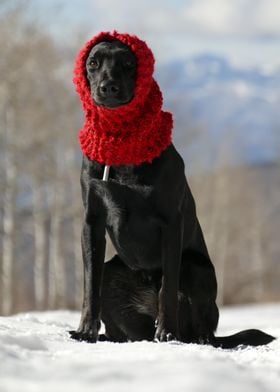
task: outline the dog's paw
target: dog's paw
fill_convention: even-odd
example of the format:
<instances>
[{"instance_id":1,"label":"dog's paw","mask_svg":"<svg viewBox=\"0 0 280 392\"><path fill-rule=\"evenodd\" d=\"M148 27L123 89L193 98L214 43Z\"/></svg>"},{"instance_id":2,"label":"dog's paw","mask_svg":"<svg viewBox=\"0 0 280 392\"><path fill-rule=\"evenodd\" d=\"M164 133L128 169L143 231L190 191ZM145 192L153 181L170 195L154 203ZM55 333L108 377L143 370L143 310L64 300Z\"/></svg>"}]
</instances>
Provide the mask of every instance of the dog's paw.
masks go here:
<instances>
[{"instance_id":1,"label":"dog's paw","mask_svg":"<svg viewBox=\"0 0 280 392\"><path fill-rule=\"evenodd\" d=\"M89 343L95 343L98 339L98 332L100 328L100 321L96 320L95 321L83 323L78 329L77 331L69 331L71 338L80 341L85 341Z\"/></svg>"},{"instance_id":2,"label":"dog's paw","mask_svg":"<svg viewBox=\"0 0 280 392\"><path fill-rule=\"evenodd\" d=\"M153 339L157 342L167 342L177 340L176 334L171 332L164 328L158 326L155 333L155 338Z\"/></svg>"}]
</instances>

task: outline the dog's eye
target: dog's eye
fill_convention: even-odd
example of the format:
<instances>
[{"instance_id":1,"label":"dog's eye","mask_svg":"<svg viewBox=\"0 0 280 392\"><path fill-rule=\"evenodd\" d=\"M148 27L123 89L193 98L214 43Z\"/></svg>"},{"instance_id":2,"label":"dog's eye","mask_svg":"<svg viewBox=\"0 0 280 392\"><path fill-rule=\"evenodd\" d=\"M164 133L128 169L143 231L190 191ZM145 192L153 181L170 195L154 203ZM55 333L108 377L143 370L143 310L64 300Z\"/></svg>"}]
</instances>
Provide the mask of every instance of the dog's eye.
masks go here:
<instances>
[{"instance_id":1,"label":"dog's eye","mask_svg":"<svg viewBox=\"0 0 280 392\"><path fill-rule=\"evenodd\" d=\"M89 63L89 66L93 69L97 69L99 65L98 61L93 59L91 59Z\"/></svg>"}]
</instances>

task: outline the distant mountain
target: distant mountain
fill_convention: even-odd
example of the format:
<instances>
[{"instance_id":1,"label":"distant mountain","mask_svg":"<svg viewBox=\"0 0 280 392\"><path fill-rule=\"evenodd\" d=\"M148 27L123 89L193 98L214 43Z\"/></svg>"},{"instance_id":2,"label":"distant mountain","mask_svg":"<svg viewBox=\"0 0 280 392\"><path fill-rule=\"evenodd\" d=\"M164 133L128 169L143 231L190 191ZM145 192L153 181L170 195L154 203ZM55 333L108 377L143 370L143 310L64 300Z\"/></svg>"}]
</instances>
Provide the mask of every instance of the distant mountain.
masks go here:
<instances>
[{"instance_id":1,"label":"distant mountain","mask_svg":"<svg viewBox=\"0 0 280 392\"><path fill-rule=\"evenodd\" d=\"M224 59L211 54L206 54L188 58L184 61L174 61L160 67L157 73L157 78L164 92L165 107L174 111L176 128L175 139L179 144L182 154L198 161L199 170L203 170L219 166L223 163L230 165L270 163L280 158L280 69L270 73L257 69L237 69ZM191 163L191 170L196 170L196 163ZM206 148L213 154L202 154Z\"/></svg>"}]
</instances>

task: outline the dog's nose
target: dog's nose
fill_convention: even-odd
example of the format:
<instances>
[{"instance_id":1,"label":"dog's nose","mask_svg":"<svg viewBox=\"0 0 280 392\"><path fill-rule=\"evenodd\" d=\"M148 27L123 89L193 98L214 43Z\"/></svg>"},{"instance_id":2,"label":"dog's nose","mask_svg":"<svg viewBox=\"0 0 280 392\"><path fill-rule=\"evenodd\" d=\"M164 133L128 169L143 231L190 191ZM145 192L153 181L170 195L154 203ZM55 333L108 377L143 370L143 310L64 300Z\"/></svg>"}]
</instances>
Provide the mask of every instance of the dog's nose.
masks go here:
<instances>
[{"instance_id":1,"label":"dog's nose","mask_svg":"<svg viewBox=\"0 0 280 392\"><path fill-rule=\"evenodd\" d=\"M101 94L105 97L110 97L114 96L119 92L119 88L118 84L114 81L109 80L105 80L100 83L100 90Z\"/></svg>"}]
</instances>

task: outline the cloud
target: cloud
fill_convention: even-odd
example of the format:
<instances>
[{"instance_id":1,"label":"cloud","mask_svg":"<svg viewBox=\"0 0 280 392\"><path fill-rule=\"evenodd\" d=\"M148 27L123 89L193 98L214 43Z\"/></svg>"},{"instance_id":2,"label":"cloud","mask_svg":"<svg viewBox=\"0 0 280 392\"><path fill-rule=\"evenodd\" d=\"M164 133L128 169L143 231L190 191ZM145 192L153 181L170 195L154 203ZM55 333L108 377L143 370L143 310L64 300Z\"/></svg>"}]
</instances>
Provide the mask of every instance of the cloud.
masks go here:
<instances>
[{"instance_id":1,"label":"cloud","mask_svg":"<svg viewBox=\"0 0 280 392\"><path fill-rule=\"evenodd\" d=\"M191 23L195 31L210 34L228 36L241 36L250 38L268 36L280 36L280 4L279 0L237 0L233 1L227 0L199 0L193 2L188 6L184 7L185 18Z\"/></svg>"},{"instance_id":2,"label":"cloud","mask_svg":"<svg viewBox=\"0 0 280 392\"><path fill-rule=\"evenodd\" d=\"M150 34L167 33L186 33L203 36L228 37L261 38L266 36L280 38L280 0L188 0L184 1L180 0L153 0L137 0L133 1L121 0L87 0L92 8L97 29L104 27L111 29L115 28L137 32L141 31L145 31Z\"/></svg>"}]
</instances>

